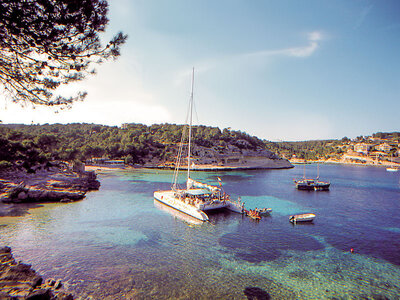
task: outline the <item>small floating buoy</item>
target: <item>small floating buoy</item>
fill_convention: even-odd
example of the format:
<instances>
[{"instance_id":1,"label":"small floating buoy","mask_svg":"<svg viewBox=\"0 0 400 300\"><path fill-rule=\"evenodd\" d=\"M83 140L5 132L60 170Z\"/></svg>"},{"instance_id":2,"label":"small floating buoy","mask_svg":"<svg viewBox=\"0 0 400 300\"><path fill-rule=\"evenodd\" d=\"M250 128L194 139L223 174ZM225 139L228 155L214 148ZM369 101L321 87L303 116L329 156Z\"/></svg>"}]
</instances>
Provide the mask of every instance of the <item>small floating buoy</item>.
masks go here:
<instances>
[{"instance_id":1,"label":"small floating buoy","mask_svg":"<svg viewBox=\"0 0 400 300\"><path fill-rule=\"evenodd\" d=\"M354 249L352 247L350 250L351 253L354 253Z\"/></svg>"}]
</instances>

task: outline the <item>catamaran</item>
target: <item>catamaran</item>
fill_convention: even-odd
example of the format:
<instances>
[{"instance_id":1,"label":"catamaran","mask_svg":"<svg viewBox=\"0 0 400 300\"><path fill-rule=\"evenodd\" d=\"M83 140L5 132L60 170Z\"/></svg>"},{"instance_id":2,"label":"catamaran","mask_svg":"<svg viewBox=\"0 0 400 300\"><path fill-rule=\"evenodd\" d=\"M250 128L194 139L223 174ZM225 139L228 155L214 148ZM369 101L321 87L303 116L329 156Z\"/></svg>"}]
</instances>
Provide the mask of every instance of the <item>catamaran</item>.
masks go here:
<instances>
[{"instance_id":1,"label":"catamaran","mask_svg":"<svg viewBox=\"0 0 400 300\"><path fill-rule=\"evenodd\" d=\"M161 191L154 191L154 197L155 199L175 209L202 221L209 221L206 211L221 209L227 209L239 213L244 213L244 203L239 199L235 201L230 198L230 196L223 191L221 182L219 178L219 186L211 185L194 180L190 176L190 172L193 165L191 161L191 144L193 105L194 105L193 95L194 79L194 67L193 69L192 76L191 93L189 103L189 111L188 109L189 119L188 125L183 130L181 140L176 161L174 175L171 190ZM186 131L188 131L187 156L187 179L185 188L180 188L177 183L178 177L186 137Z\"/></svg>"}]
</instances>

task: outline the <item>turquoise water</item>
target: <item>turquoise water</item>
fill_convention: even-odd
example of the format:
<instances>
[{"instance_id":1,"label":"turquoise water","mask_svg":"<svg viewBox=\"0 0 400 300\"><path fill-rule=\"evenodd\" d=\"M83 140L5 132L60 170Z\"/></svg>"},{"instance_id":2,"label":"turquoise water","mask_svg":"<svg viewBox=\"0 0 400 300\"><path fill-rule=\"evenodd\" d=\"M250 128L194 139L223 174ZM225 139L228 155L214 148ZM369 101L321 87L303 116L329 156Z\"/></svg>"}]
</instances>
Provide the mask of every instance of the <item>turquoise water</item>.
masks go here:
<instances>
[{"instance_id":1,"label":"turquoise water","mask_svg":"<svg viewBox=\"0 0 400 300\"><path fill-rule=\"evenodd\" d=\"M292 179L303 176L303 165L289 170L269 170L226 172L195 172L193 178L215 184L217 176L223 180L224 189L235 198L241 196L248 208L272 207L272 213L258 222L234 213L219 213L210 215L210 223L199 223L187 216L170 211L154 202L152 195L154 190L169 189L172 175L171 171L140 170L103 172L98 175L102 184L99 191L89 193L83 201L66 204L50 204L30 210L30 215L13 218L0 218L0 243L11 246L16 258L30 264L44 276L63 279L66 289L85 299L246 299L246 295L257 292L260 297L268 295L274 299L400 299L400 173L386 172L385 168L322 165L320 169L321 179L330 180L332 184L330 192L312 192L295 190ZM290 214L312 212L317 215L313 224L293 226L287 219ZM306 165L307 176L316 176L316 165Z\"/></svg>"}]
</instances>

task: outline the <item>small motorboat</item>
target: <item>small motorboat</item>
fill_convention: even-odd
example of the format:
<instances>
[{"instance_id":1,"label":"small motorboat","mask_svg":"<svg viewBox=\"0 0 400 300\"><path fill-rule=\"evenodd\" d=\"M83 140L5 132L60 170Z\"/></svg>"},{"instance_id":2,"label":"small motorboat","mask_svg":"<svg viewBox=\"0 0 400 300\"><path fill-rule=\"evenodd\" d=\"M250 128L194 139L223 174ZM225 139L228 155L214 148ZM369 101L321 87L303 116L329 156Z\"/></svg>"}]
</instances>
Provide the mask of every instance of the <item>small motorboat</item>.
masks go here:
<instances>
[{"instance_id":1,"label":"small motorboat","mask_svg":"<svg viewBox=\"0 0 400 300\"><path fill-rule=\"evenodd\" d=\"M311 213L308 213L304 214L292 215L289 217L289 221L293 223L300 222L312 222L316 216L315 214Z\"/></svg>"},{"instance_id":2,"label":"small motorboat","mask_svg":"<svg viewBox=\"0 0 400 300\"><path fill-rule=\"evenodd\" d=\"M390 172L395 172L399 171L399 167L397 164L397 166L393 164L393 155L391 155L391 165L385 169Z\"/></svg>"},{"instance_id":3,"label":"small motorboat","mask_svg":"<svg viewBox=\"0 0 400 300\"><path fill-rule=\"evenodd\" d=\"M257 212L261 215L266 215L271 213L272 211L272 209L270 208L263 208L261 209L256 209Z\"/></svg>"},{"instance_id":4,"label":"small motorboat","mask_svg":"<svg viewBox=\"0 0 400 300\"><path fill-rule=\"evenodd\" d=\"M390 167L386 168L386 170L391 172L395 172L399 171L399 168L395 166Z\"/></svg>"},{"instance_id":5,"label":"small motorboat","mask_svg":"<svg viewBox=\"0 0 400 300\"><path fill-rule=\"evenodd\" d=\"M247 211L247 210L245 211L246 215L255 220L259 220L261 219L260 212L259 214L258 210L251 210Z\"/></svg>"}]
</instances>

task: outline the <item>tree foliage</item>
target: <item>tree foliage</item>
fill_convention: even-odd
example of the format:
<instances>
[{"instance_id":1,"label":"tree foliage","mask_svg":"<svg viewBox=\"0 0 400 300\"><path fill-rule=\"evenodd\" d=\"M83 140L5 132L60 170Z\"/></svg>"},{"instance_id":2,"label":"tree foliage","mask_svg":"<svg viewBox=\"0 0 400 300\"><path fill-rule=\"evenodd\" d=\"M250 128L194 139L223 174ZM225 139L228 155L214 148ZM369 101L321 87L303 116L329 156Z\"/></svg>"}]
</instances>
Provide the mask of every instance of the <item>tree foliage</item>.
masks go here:
<instances>
[{"instance_id":1,"label":"tree foliage","mask_svg":"<svg viewBox=\"0 0 400 300\"><path fill-rule=\"evenodd\" d=\"M9 163L22 165L28 170L37 164L42 164L52 160L81 161L97 157L105 157L111 159L124 159L127 164L142 164L156 157L165 162L174 162L183 131L186 126L173 124L156 124L149 126L141 124L130 124L124 129L113 126L77 123L65 125L60 124L30 125L6 124L0 125L0 165L7 167ZM259 139L244 132L205 126L192 126L192 154L196 156L200 148L212 149L220 154L224 155L228 149L236 148L237 153L244 153L248 150L256 150L267 149L279 156L283 156L289 159L295 155L298 159L312 160L338 158L351 147L349 139L345 138L338 140L320 140L293 142L271 142ZM377 133L377 135L396 139L398 133ZM391 153L398 149L393 147Z\"/></svg>"},{"instance_id":2,"label":"tree foliage","mask_svg":"<svg viewBox=\"0 0 400 300\"><path fill-rule=\"evenodd\" d=\"M68 98L55 95L55 90L61 85L83 79L87 74L96 73L92 66L110 58L115 58L120 55L120 46L126 41L127 35L119 33L105 46L101 45L99 34L104 31L107 24L108 2L103 0L8 0L0 2L0 83L14 102L30 102L34 104L69 106L72 102L85 98L86 92L79 92L76 96Z\"/></svg>"},{"instance_id":3,"label":"tree foliage","mask_svg":"<svg viewBox=\"0 0 400 300\"><path fill-rule=\"evenodd\" d=\"M109 126L90 124L70 124L66 125L58 124L46 125L0 125L0 142L4 141L3 147L0 144L0 154L3 160L14 162L22 157L12 155L17 145L24 154L30 148L39 153L41 158L71 161L78 159L82 161L96 157L107 157L111 159L124 159L130 163L142 163L152 157L158 157L163 160L170 161L175 161L175 157L184 127L183 125L167 124L159 124L148 126L140 124L129 124L128 128L124 129ZM195 126L192 129L193 150L201 147L212 148L222 153L229 147L235 146L237 149L246 150L265 149L264 142L241 131L221 130L215 127Z\"/></svg>"},{"instance_id":4,"label":"tree foliage","mask_svg":"<svg viewBox=\"0 0 400 300\"><path fill-rule=\"evenodd\" d=\"M280 155L282 155L289 159L294 156L300 159L311 160L326 159L333 154L336 155L340 150L339 146L343 142L336 140L316 140L314 141L285 142L265 142L268 149Z\"/></svg>"},{"instance_id":5,"label":"tree foliage","mask_svg":"<svg viewBox=\"0 0 400 300\"><path fill-rule=\"evenodd\" d=\"M395 139L400 140L400 132L388 132L386 133L382 132L378 132L371 135L375 138L379 138L384 139L391 138Z\"/></svg>"}]
</instances>

